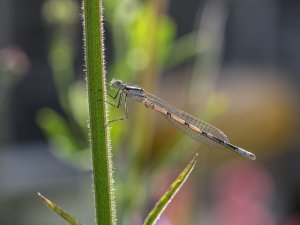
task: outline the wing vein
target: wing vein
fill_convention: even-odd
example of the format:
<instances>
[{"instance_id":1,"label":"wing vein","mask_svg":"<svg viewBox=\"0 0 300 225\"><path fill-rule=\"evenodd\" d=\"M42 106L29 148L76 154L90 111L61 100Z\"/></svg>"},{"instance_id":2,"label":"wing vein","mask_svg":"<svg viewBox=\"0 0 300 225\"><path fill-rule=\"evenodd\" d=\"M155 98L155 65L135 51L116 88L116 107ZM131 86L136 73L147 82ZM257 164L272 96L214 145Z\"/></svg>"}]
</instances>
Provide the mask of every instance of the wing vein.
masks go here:
<instances>
[{"instance_id":1,"label":"wing vein","mask_svg":"<svg viewBox=\"0 0 300 225\"><path fill-rule=\"evenodd\" d=\"M229 142L229 140L227 136L220 130L212 125L205 122L193 116L186 112L177 109L173 106L158 97L151 94L147 92L144 92L144 96L155 104L162 108L166 110L170 113L184 120L188 123L193 125L208 133L209 133L218 138L224 141ZM179 129L187 135L203 143L220 147L222 147L222 146L207 138L199 133L194 131L187 126L178 123L168 116L166 116L167 120L173 125Z\"/></svg>"}]
</instances>

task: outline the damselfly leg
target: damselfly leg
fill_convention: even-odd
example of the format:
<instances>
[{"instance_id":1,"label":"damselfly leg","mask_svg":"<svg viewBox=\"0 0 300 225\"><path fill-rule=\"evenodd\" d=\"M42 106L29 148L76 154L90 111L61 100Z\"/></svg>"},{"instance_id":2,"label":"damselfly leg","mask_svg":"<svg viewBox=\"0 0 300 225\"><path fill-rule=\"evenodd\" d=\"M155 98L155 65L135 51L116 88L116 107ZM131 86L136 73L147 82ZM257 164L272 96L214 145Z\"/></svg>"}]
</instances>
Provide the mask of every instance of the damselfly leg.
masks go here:
<instances>
[{"instance_id":1,"label":"damselfly leg","mask_svg":"<svg viewBox=\"0 0 300 225\"><path fill-rule=\"evenodd\" d=\"M127 102L126 95L125 97L123 93L122 95L120 88L114 97L113 95L112 95L107 92L107 95L113 99L116 99L118 96L118 103L116 104L113 102L108 101L104 100L104 101L105 102L112 106L112 107L119 108L120 108L120 107L122 103L122 96L124 99L125 113L126 114L122 116L112 120L108 121L108 122L105 126L105 128L111 123L116 121L123 120L129 117L128 116ZM99 101L103 101L103 100L97 100ZM101 91L100 89L99 91Z\"/></svg>"},{"instance_id":2,"label":"damselfly leg","mask_svg":"<svg viewBox=\"0 0 300 225\"><path fill-rule=\"evenodd\" d=\"M111 97L112 99L116 99L118 95L119 95L121 90L119 89L116 94L115 96L111 95L108 91L107 94L107 95Z\"/></svg>"},{"instance_id":3,"label":"damselfly leg","mask_svg":"<svg viewBox=\"0 0 300 225\"><path fill-rule=\"evenodd\" d=\"M107 95L113 99L115 99L119 96L118 102L116 106L116 104L109 101L105 101L107 100L103 101L105 102L112 106L116 108L119 108L121 104L121 100L120 91L122 90L118 90L118 91L115 96L112 95L107 92ZM104 100L100 100L100 99L97 101L102 101ZM101 91L100 89L99 91Z\"/></svg>"},{"instance_id":4,"label":"damselfly leg","mask_svg":"<svg viewBox=\"0 0 300 225\"><path fill-rule=\"evenodd\" d=\"M122 93L119 95L118 104L117 106L112 105L115 106L113 107L119 108L121 104L122 100L122 96L124 99L125 115L122 116L112 120L108 121L108 123L104 126L107 127L110 123L126 119L127 117L128 119L128 114L127 99L127 95L123 95Z\"/></svg>"}]
</instances>

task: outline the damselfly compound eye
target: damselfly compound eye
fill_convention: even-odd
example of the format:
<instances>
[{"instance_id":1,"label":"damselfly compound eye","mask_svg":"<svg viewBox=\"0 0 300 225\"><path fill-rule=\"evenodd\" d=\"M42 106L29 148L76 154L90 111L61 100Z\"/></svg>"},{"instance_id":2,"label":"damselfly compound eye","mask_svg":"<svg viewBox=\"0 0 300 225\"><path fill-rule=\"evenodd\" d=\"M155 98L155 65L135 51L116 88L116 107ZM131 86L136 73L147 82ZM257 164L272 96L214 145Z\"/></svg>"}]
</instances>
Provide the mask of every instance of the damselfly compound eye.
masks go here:
<instances>
[{"instance_id":1,"label":"damselfly compound eye","mask_svg":"<svg viewBox=\"0 0 300 225\"><path fill-rule=\"evenodd\" d=\"M122 87L123 83L121 80L112 80L111 83L111 87L118 89L120 89Z\"/></svg>"}]
</instances>

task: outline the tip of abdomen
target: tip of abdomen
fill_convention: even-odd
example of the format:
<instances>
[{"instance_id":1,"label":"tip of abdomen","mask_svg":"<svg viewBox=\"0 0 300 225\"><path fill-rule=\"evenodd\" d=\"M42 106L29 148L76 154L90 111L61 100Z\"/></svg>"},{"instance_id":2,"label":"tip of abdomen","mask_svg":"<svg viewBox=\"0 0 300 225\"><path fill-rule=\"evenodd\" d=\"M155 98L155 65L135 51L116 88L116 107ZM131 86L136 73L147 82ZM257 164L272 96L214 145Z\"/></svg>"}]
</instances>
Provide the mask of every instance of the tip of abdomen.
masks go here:
<instances>
[{"instance_id":1,"label":"tip of abdomen","mask_svg":"<svg viewBox=\"0 0 300 225\"><path fill-rule=\"evenodd\" d=\"M254 160L256 159L256 156L252 153L245 150L241 148L238 148L238 153L249 159Z\"/></svg>"}]
</instances>

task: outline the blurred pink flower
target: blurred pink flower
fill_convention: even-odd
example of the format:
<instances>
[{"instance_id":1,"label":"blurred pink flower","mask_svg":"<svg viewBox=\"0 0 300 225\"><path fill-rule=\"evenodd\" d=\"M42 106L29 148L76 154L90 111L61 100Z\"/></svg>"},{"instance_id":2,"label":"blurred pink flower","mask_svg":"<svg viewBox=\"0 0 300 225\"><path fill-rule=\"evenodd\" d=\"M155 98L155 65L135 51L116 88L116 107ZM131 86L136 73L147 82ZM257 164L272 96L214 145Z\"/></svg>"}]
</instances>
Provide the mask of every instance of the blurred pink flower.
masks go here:
<instances>
[{"instance_id":1,"label":"blurred pink flower","mask_svg":"<svg viewBox=\"0 0 300 225\"><path fill-rule=\"evenodd\" d=\"M244 163L234 162L221 167L217 171L213 178L211 185L211 192L214 202L213 208L208 213L203 224L216 225L275 225L275 219L268 207L268 203L272 197L273 189L273 184L271 178L263 168L253 163Z\"/></svg>"},{"instance_id":2,"label":"blurred pink flower","mask_svg":"<svg viewBox=\"0 0 300 225\"><path fill-rule=\"evenodd\" d=\"M265 170L261 167L254 163L236 162L232 163L226 164L217 170L212 182L212 194L216 199L220 200L224 198L227 199L236 200L245 198L250 200L265 201L269 200L271 198L273 191L273 184L271 179Z\"/></svg>"},{"instance_id":3,"label":"blurred pink flower","mask_svg":"<svg viewBox=\"0 0 300 225\"><path fill-rule=\"evenodd\" d=\"M10 72L10 73L19 75L20 74L24 74L29 68L30 64L29 60L27 56L18 46L14 45L10 45L0 50L0 69L3 71Z\"/></svg>"},{"instance_id":4,"label":"blurred pink flower","mask_svg":"<svg viewBox=\"0 0 300 225\"><path fill-rule=\"evenodd\" d=\"M287 218L284 224L285 225L300 225L300 213L299 213L297 214L296 214Z\"/></svg>"}]
</instances>

